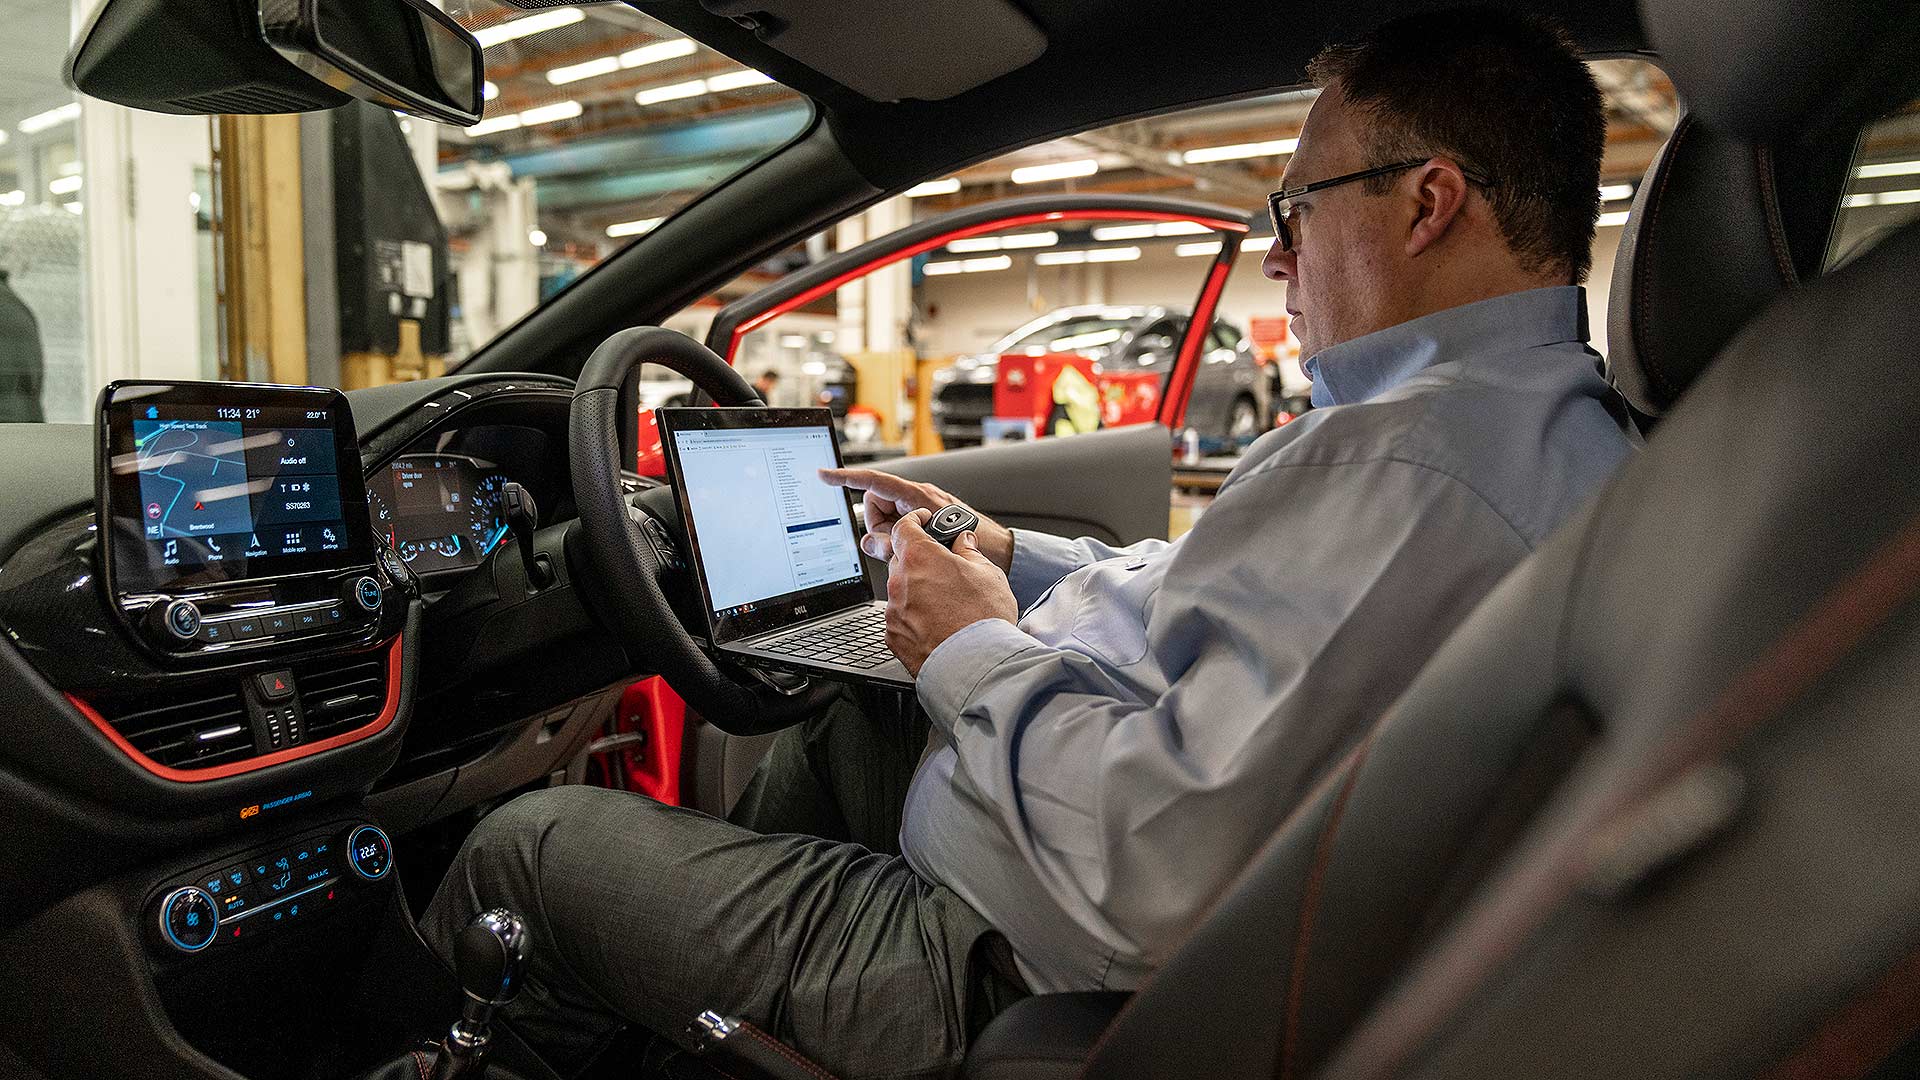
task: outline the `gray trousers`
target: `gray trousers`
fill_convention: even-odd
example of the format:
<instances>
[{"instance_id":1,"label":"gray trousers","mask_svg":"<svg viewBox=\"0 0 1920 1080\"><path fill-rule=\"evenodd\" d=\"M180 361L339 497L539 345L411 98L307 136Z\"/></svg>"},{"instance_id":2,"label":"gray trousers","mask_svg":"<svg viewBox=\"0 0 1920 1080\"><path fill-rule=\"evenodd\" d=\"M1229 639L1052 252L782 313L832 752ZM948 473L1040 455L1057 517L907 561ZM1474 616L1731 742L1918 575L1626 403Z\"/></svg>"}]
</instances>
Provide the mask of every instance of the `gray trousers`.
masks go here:
<instances>
[{"instance_id":1,"label":"gray trousers","mask_svg":"<svg viewBox=\"0 0 1920 1080\"><path fill-rule=\"evenodd\" d=\"M479 910L505 905L528 920L533 957L529 978L505 1016L563 1075L585 1065L624 1027L635 1024L681 1042L688 1022L705 1008L750 1019L846 1079L941 1077L958 1064L972 1035L1023 991L1004 974L1004 940L951 891L918 878L897 851L905 791L926 740L926 722L878 696L847 695L821 718L781 733L727 822L623 792L584 787L555 788L524 795L486 816L467 841L421 921L421 933L443 958L460 928Z\"/></svg>"}]
</instances>

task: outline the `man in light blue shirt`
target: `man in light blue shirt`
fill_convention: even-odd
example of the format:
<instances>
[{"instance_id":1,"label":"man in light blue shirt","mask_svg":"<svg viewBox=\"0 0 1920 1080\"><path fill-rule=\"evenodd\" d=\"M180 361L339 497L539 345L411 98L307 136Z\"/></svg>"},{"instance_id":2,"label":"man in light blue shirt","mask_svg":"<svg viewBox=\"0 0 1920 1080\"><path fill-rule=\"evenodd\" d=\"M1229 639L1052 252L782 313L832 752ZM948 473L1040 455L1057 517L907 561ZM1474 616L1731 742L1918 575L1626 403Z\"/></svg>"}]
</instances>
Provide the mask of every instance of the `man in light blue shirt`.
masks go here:
<instances>
[{"instance_id":1,"label":"man in light blue shirt","mask_svg":"<svg viewBox=\"0 0 1920 1080\"><path fill-rule=\"evenodd\" d=\"M1187 536L1119 548L982 524L947 551L921 528L946 491L867 470L830 471L828 481L865 490L868 554L889 560L889 644L918 678L919 719L852 699L779 739L728 823L603 790L561 789L521 798L481 823L422 923L430 941L445 942L475 908L500 903L535 915L543 952L513 1017L542 1044L584 1050L622 1019L668 1034L704 1007L741 1012L843 1076L935 1076L952 1067L984 1020L1019 992L1135 987L1161 965L1315 782L1383 713L1461 618L1611 474L1636 441L1586 342L1583 296L1605 128L1597 88L1562 37L1529 19L1482 13L1417 16L1385 27L1360 48L1328 50L1311 71L1322 88L1272 205L1277 237L1264 268L1284 283L1319 408L1256 442Z\"/></svg>"}]
</instances>

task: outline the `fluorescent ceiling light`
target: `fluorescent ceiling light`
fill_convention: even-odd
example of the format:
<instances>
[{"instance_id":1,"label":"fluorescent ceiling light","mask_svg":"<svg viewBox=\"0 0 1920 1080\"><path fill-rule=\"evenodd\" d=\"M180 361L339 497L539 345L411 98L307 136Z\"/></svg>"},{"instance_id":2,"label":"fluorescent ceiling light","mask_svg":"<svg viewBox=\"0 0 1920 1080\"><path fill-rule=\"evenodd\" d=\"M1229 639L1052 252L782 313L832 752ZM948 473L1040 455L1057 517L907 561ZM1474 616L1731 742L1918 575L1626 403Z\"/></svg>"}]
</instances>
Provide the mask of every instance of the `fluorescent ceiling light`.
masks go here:
<instances>
[{"instance_id":1,"label":"fluorescent ceiling light","mask_svg":"<svg viewBox=\"0 0 1920 1080\"><path fill-rule=\"evenodd\" d=\"M699 46L690 38L673 38L650 44L622 54L617 58L622 68L635 68L693 54Z\"/></svg>"},{"instance_id":2,"label":"fluorescent ceiling light","mask_svg":"<svg viewBox=\"0 0 1920 1080\"><path fill-rule=\"evenodd\" d=\"M518 114L522 126L529 127L546 123L576 118L582 114L583 108L578 101L569 100L528 110Z\"/></svg>"},{"instance_id":3,"label":"fluorescent ceiling light","mask_svg":"<svg viewBox=\"0 0 1920 1080\"><path fill-rule=\"evenodd\" d=\"M483 84L483 100L490 101L499 96L499 87L493 81L485 81Z\"/></svg>"},{"instance_id":4,"label":"fluorescent ceiling light","mask_svg":"<svg viewBox=\"0 0 1920 1080\"><path fill-rule=\"evenodd\" d=\"M1202 148L1185 151L1181 155L1182 163L1193 164L1267 156L1290 154L1296 150L1298 145L1298 138L1285 139Z\"/></svg>"},{"instance_id":5,"label":"fluorescent ceiling light","mask_svg":"<svg viewBox=\"0 0 1920 1080\"><path fill-rule=\"evenodd\" d=\"M1012 261L1009 256L1002 255L992 257L934 262L925 264L924 273L935 276L1003 270L1011 267Z\"/></svg>"},{"instance_id":6,"label":"fluorescent ceiling light","mask_svg":"<svg viewBox=\"0 0 1920 1080\"><path fill-rule=\"evenodd\" d=\"M542 12L474 31L472 36L485 49L504 42L579 23L586 17L578 8L568 7Z\"/></svg>"},{"instance_id":7,"label":"fluorescent ceiling light","mask_svg":"<svg viewBox=\"0 0 1920 1080\"><path fill-rule=\"evenodd\" d=\"M84 212L84 208L80 202L76 201L63 204L65 209L72 214L79 215Z\"/></svg>"},{"instance_id":8,"label":"fluorescent ceiling light","mask_svg":"<svg viewBox=\"0 0 1920 1080\"><path fill-rule=\"evenodd\" d=\"M1600 185L1599 190L1599 197L1601 202L1611 202L1631 198L1634 192L1634 187L1630 184L1615 184L1611 185Z\"/></svg>"},{"instance_id":9,"label":"fluorescent ceiling light","mask_svg":"<svg viewBox=\"0 0 1920 1080\"><path fill-rule=\"evenodd\" d=\"M1088 263L1132 261L1141 258L1142 249L1136 246L1038 253L1034 258L1037 265L1068 265Z\"/></svg>"},{"instance_id":10,"label":"fluorescent ceiling light","mask_svg":"<svg viewBox=\"0 0 1920 1080\"><path fill-rule=\"evenodd\" d=\"M802 335L782 335L779 340L780 347L794 349L806 348L807 343L806 338Z\"/></svg>"},{"instance_id":11,"label":"fluorescent ceiling light","mask_svg":"<svg viewBox=\"0 0 1920 1080\"><path fill-rule=\"evenodd\" d=\"M1920 202L1920 189L1906 189L1876 193L1876 204L1881 205L1905 204Z\"/></svg>"},{"instance_id":12,"label":"fluorescent ceiling light","mask_svg":"<svg viewBox=\"0 0 1920 1080\"><path fill-rule=\"evenodd\" d=\"M75 175L61 177L52 181L48 185L48 190L55 195L66 195L79 191L83 185L83 177Z\"/></svg>"},{"instance_id":13,"label":"fluorescent ceiling light","mask_svg":"<svg viewBox=\"0 0 1920 1080\"><path fill-rule=\"evenodd\" d=\"M606 234L611 238L618 238L639 235L650 231L662 222L664 218L657 217L614 224L606 228Z\"/></svg>"},{"instance_id":14,"label":"fluorescent ceiling light","mask_svg":"<svg viewBox=\"0 0 1920 1080\"><path fill-rule=\"evenodd\" d=\"M0 146L5 145L8 140L8 134L4 129L0 129Z\"/></svg>"},{"instance_id":15,"label":"fluorescent ceiling light","mask_svg":"<svg viewBox=\"0 0 1920 1080\"><path fill-rule=\"evenodd\" d=\"M608 56L577 64L556 68L548 71L545 77L551 84L561 85L616 72L622 68L620 58L616 56Z\"/></svg>"},{"instance_id":16,"label":"fluorescent ceiling light","mask_svg":"<svg viewBox=\"0 0 1920 1080\"><path fill-rule=\"evenodd\" d=\"M1057 233L1050 231L1010 234L1002 236L974 237L955 240L946 245L948 250L957 253L994 251L1008 249L1023 249L1053 246L1059 242Z\"/></svg>"},{"instance_id":17,"label":"fluorescent ceiling light","mask_svg":"<svg viewBox=\"0 0 1920 1080\"><path fill-rule=\"evenodd\" d=\"M488 119L464 130L469 137L478 137L520 128L523 122L518 114L510 114Z\"/></svg>"},{"instance_id":18,"label":"fluorescent ceiling light","mask_svg":"<svg viewBox=\"0 0 1920 1080\"><path fill-rule=\"evenodd\" d=\"M1265 252L1272 248L1275 238L1270 236L1248 238L1241 241L1240 248L1241 253L1260 252Z\"/></svg>"},{"instance_id":19,"label":"fluorescent ceiling light","mask_svg":"<svg viewBox=\"0 0 1920 1080\"><path fill-rule=\"evenodd\" d=\"M1629 211L1615 211L1599 215L1596 221L1596 227L1601 228L1623 226L1629 218Z\"/></svg>"},{"instance_id":20,"label":"fluorescent ceiling light","mask_svg":"<svg viewBox=\"0 0 1920 1080\"><path fill-rule=\"evenodd\" d=\"M1872 164L1860 167L1855 170L1855 176L1859 178L1872 178L1920 174L1920 160L1903 161Z\"/></svg>"},{"instance_id":21,"label":"fluorescent ceiling light","mask_svg":"<svg viewBox=\"0 0 1920 1080\"><path fill-rule=\"evenodd\" d=\"M1099 171L1098 161L1092 158L1012 169L1011 179L1014 184L1039 183L1093 175Z\"/></svg>"},{"instance_id":22,"label":"fluorescent ceiling light","mask_svg":"<svg viewBox=\"0 0 1920 1080\"><path fill-rule=\"evenodd\" d=\"M1871 193L1859 193L1846 196L1843 205L1847 208L1855 208L1874 205L1876 197Z\"/></svg>"},{"instance_id":23,"label":"fluorescent ceiling light","mask_svg":"<svg viewBox=\"0 0 1920 1080\"><path fill-rule=\"evenodd\" d=\"M1090 233L1096 241L1128 240L1204 233L1210 230L1198 222L1186 221L1096 227Z\"/></svg>"},{"instance_id":24,"label":"fluorescent ceiling light","mask_svg":"<svg viewBox=\"0 0 1920 1080\"><path fill-rule=\"evenodd\" d=\"M0 206L15 207L24 205L26 198L26 192L17 189L0 194Z\"/></svg>"},{"instance_id":25,"label":"fluorescent ceiling light","mask_svg":"<svg viewBox=\"0 0 1920 1080\"><path fill-rule=\"evenodd\" d=\"M79 103L75 102L25 118L18 123L18 130L24 134L33 134L78 119L81 109Z\"/></svg>"},{"instance_id":26,"label":"fluorescent ceiling light","mask_svg":"<svg viewBox=\"0 0 1920 1080\"><path fill-rule=\"evenodd\" d=\"M913 198L950 194L960 191L961 183L957 178L951 178L927 181L910 188L904 193L904 197Z\"/></svg>"},{"instance_id":27,"label":"fluorescent ceiling light","mask_svg":"<svg viewBox=\"0 0 1920 1080\"><path fill-rule=\"evenodd\" d=\"M1176 257L1191 257L1216 255L1220 250L1221 245L1218 241L1178 244L1174 250Z\"/></svg>"},{"instance_id":28,"label":"fluorescent ceiling light","mask_svg":"<svg viewBox=\"0 0 1920 1080\"><path fill-rule=\"evenodd\" d=\"M687 56L697 51L698 45L690 39L675 38L657 42L614 56L608 56L551 70L545 75L551 84L560 85ZM762 81L772 81L762 76Z\"/></svg>"},{"instance_id":29,"label":"fluorescent ceiling light","mask_svg":"<svg viewBox=\"0 0 1920 1080\"><path fill-rule=\"evenodd\" d=\"M636 96L637 104L649 105L672 100L700 96L706 92L706 84L704 80L695 80L671 85L650 88L639 92Z\"/></svg>"},{"instance_id":30,"label":"fluorescent ceiling light","mask_svg":"<svg viewBox=\"0 0 1920 1080\"><path fill-rule=\"evenodd\" d=\"M716 93L758 85L768 84L773 81L771 77L757 70L748 69L741 71L714 76L706 79L706 88L708 93Z\"/></svg>"}]
</instances>

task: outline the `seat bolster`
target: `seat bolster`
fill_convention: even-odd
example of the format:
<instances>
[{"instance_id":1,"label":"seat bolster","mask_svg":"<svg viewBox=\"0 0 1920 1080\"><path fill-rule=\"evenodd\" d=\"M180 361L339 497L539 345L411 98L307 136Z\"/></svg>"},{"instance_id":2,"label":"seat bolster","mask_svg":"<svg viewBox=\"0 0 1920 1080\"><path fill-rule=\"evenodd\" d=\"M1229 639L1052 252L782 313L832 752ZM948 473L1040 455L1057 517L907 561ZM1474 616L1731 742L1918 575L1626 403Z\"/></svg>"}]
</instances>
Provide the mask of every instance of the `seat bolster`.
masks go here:
<instances>
[{"instance_id":1,"label":"seat bolster","mask_svg":"<svg viewBox=\"0 0 1920 1080\"><path fill-rule=\"evenodd\" d=\"M968 1080L1071 1080L1079 1076L1096 1042L1132 994L1125 992L1080 992L1039 995L1018 1001L990 1023L970 1048L962 1075Z\"/></svg>"}]
</instances>

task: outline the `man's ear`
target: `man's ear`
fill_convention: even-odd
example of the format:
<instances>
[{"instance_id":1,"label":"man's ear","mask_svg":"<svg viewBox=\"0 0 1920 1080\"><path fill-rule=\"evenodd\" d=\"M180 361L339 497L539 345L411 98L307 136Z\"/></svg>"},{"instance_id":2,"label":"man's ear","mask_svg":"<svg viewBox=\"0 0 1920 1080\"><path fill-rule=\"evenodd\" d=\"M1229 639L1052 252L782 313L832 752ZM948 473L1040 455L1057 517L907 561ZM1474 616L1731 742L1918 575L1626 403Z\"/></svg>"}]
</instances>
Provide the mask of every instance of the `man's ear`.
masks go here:
<instances>
[{"instance_id":1,"label":"man's ear","mask_svg":"<svg viewBox=\"0 0 1920 1080\"><path fill-rule=\"evenodd\" d=\"M1455 223L1463 211L1467 195L1467 180L1457 165L1447 158L1436 157L1414 171L1413 178L1417 207L1406 241L1407 257L1416 257L1437 244Z\"/></svg>"}]
</instances>

